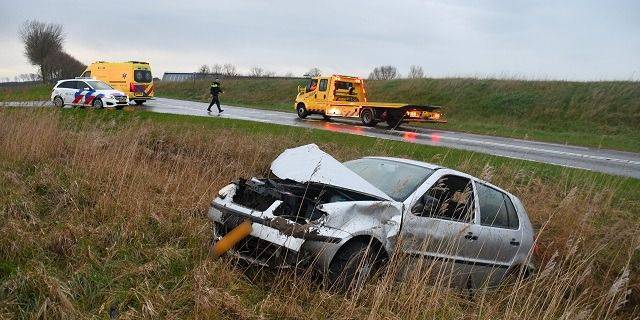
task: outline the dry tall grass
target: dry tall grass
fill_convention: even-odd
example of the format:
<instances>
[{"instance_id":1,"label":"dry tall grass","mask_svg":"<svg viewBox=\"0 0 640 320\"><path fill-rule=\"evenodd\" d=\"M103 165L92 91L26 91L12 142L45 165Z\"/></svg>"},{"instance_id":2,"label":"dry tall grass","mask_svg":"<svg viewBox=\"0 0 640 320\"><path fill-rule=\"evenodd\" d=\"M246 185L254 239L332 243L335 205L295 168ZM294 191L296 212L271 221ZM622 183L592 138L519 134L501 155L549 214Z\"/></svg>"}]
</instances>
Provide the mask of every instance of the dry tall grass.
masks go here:
<instances>
[{"instance_id":1,"label":"dry tall grass","mask_svg":"<svg viewBox=\"0 0 640 320\"><path fill-rule=\"evenodd\" d=\"M231 259L214 260L209 254L211 229L205 210L216 191L234 178L267 174L270 162L285 148L299 144L301 139L316 143L341 160L374 154L397 155L381 140L375 150L314 141L313 134L303 138L277 134L258 135L234 129L209 129L183 122L174 126L135 120L121 123L107 117L82 119L62 116L65 111L0 109L0 233L0 318L104 318L111 313L120 318L198 318L249 319L263 318L396 319L441 318L517 319L525 318L550 319L630 318L640 316L639 272L640 246L639 200L617 196L620 186L595 180L580 184L561 176L551 182L521 168L494 167L475 155L452 166L479 175L515 193L523 200L539 233L541 269L532 279L495 289L480 290L471 295L447 288L440 282L426 282L428 265L399 283L390 276L379 279L358 292L346 295L328 291L299 273L237 266ZM418 159L437 162L441 158Z\"/></svg>"}]
</instances>

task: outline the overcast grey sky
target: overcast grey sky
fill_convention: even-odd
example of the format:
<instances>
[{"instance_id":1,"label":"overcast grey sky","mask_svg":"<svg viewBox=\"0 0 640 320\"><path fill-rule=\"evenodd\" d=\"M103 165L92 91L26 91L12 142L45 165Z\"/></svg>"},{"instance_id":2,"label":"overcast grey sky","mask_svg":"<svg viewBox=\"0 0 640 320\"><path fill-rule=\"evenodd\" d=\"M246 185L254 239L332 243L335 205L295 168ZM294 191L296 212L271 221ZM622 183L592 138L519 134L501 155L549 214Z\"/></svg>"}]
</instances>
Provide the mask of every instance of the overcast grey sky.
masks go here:
<instances>
[{"instance_id":1,"label":"overcast grey sky","mask_svg":"<svg viewBox=\"0 0 640 320\"><path fill-rule=\"evenodd\" d=\"M34 71L25 58L17 33L20 24L28 18L63 24L67 35L65 50L86 64L94 61L145 60L150 62L157 77L166 71L192 72L201 64L233 63L244 73L255 65L279 73L301 74L317 65L325 74L336 73L366 76L374 66L386 64L395 65L403 75L412 64L421 65L430 77L458 76L505 77L580 80L640 79L640 1L422 1L418 0L356 1L232 0L200 1L174 0L136 1L1 0L0 9L0 78Z\"/></svg>"}]
</instances>

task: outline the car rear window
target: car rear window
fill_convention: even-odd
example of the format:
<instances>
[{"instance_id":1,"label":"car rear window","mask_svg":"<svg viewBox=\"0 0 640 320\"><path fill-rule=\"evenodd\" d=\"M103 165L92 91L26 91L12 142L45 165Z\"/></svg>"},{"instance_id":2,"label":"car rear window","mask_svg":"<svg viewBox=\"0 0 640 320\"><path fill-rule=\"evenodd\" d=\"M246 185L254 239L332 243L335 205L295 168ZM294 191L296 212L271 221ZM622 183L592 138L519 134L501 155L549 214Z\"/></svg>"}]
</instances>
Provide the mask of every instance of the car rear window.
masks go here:
<instances>
[{"instance_id":1,"label":"car rear window","mask_svg":"<svg viewBox=\"0 0 640 320\"><path fill-rule=\"evenodd\" d=\"M485 185L481 183L477 183L476 186L477 187L480 210L481 225L503 228L516 229L519 227L519 222L516 211L511 201L507 195L502 192Z\"/></svg>"},{"instance_id":2,"label":"car rear window","mask_svg":"<svg viewBox=\"0 0 640 320\"><path fill-rule=\"evenodd\" d=\"M79 81L66 81L61 83L56 87L58 88L62 88L77 89L77 82Z\"/></svg>"},{"instance_id":3,"label":"car rear window","mask_svg":"<svg viewBox=\"0 0 640 320\"><path fill-rule=\"evenodd\" d=\"M135 70L134 73L134 81L137 82L148 83L152 82L152 76L151 71L147 70Z\"/></svg>"}]
</instances>

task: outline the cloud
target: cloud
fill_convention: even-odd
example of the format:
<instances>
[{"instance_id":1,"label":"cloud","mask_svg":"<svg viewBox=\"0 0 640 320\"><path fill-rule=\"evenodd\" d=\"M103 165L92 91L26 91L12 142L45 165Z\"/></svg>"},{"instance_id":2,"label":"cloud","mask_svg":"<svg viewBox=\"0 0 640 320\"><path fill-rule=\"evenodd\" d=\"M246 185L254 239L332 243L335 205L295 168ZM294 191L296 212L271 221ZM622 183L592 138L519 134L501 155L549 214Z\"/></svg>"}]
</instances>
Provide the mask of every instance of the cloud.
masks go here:
<instances>
[{"instance_id":1,"label":"cloud","mask_svg":"<svg viewBox=\"0 0 640 320\"><path fill-rule=\"evenodd\" d=\"M503 75L530 78L551 78L584 80L603 79L628 79L640 75L640 36L640 1L538 1L534 3L517 1L485 1L481 2L400 0L396 1L326 1L306 4L291 0L257 1L143 1L136 3L140 10L131 9L130 1L112 1L108 3L81 3L65 0L52 2L32 0L0 5L0 40L3 46L0 63L0 77L33 70L22 56L22 49L16 44L18 24L27 19L36 19L64 24L67 35L66 47L69 52L86 63L96 60L128 60L137 59L150 61L157 75L165 71L194 71L200 64L233 63L245 71L256 65L278 73L293 72L299 75L314 65L328 73L354 74L364 76L375 66L383 64L397 65L405 74L411 64L423 65L428 75L437 77L474 75L487 76Z\"/></svg>"}]
</instances>

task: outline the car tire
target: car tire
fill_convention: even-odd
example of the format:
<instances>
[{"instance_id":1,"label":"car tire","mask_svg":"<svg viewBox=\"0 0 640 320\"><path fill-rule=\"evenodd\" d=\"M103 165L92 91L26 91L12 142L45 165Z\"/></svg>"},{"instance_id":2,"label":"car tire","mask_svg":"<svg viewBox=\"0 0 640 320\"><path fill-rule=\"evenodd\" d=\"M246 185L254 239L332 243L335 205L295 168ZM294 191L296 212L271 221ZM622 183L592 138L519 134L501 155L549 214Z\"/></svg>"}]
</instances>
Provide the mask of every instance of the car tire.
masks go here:
<instances>
[{"instance_id":1,"label":"car tire","mask_svg":"<svg viewBox=\"0 0 640 320\"><path fill-rule=\"evenodd\" d=\"M139 106L143 105L145 101L143 100L134 100L135 104Z\"/></svg>"},{"instance_id":2,"label":"car tire","mask_svg":"<svg viewBox=\"0 0 640 320\"><path fill-rule=\"evenodd\" d=\"M104 104L102 100L98 98L95 98L92 103L92 107L95 109L102 109L104 108Z\"/></svg>"},{"instance_id":3,"label":"car tire","mask_svg":"<svg viewBox=\"0 0 640 320\"><path fill-rule=\"evenodd\" d=\"M384 262L383 255L384 257L383 249L372 243L361 241L355 241L340 248L333 258L329 266L328 274L328 278L331 288L344 291L356 290L361 289L364 285L380 268Z\"/></svg>"},{"instance_id":4,"label":"car tire","mask_svg":"<svg viewBox=\"0 0 640 320\"><path fill-rule=\"evenodd\" d=\"M54 107L61 108L65 107L64 106L64 101L60 96L56 96L55 98L54 96L53 103Z\"/></svg>"},{"instance_id":5,"label":"car tire","mask_svg":"<svg viewBox=\"0 0 640 320\"><path fill-rule=\"evenodd\" d=\"M301 103L297 105L296 110L298 117L302 119L305 119L309 114L304 104Z\"/></svg>"},{"instance_id":6,"label":"car tire","mask_svg":"<svg viewBox=\"0 0 640 320\"><path fill-rule=\"evenodd\" d=\"M361 111L360 116L362 123L366 126L370 126L372 127L374 126L378 123L375 119L375 115L373 110L369 108L366 108Z\"/></svg>"}]
</instances>

